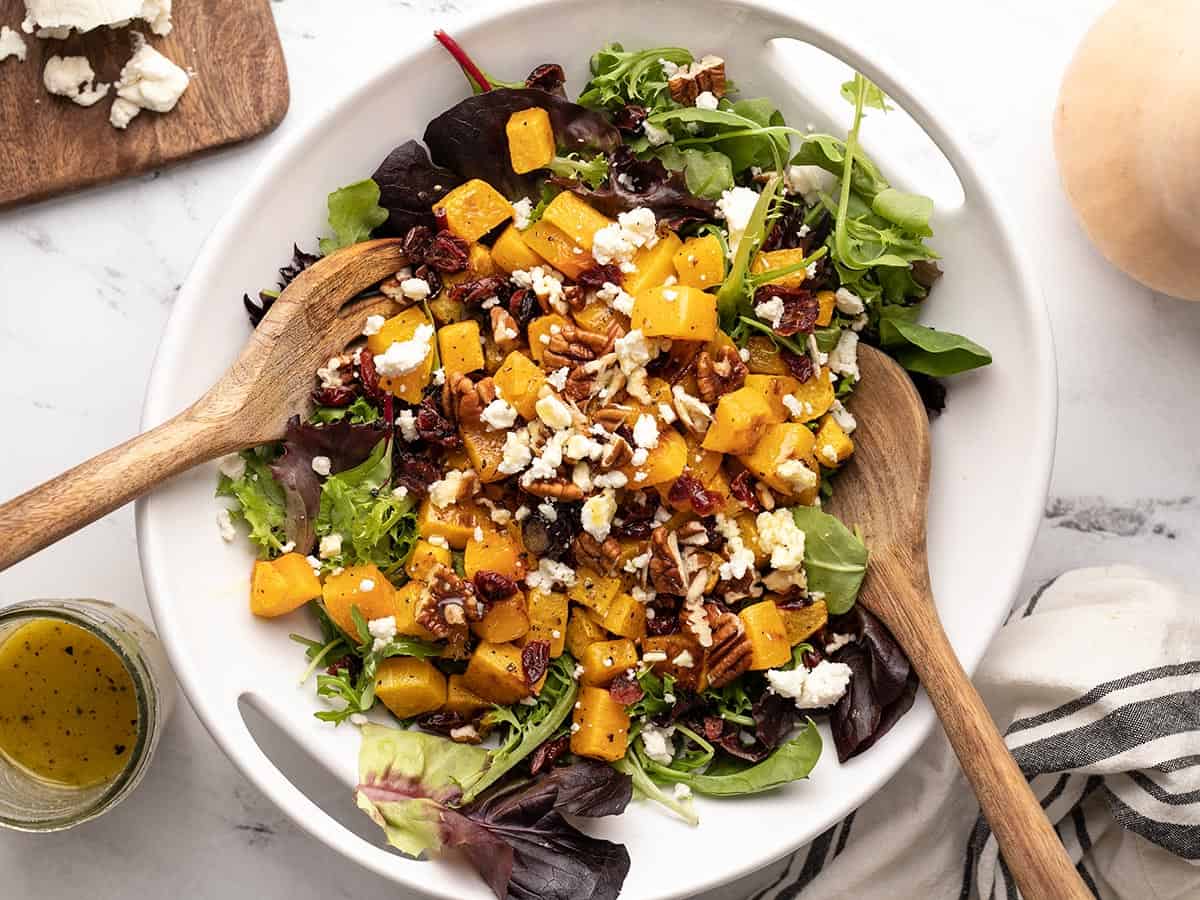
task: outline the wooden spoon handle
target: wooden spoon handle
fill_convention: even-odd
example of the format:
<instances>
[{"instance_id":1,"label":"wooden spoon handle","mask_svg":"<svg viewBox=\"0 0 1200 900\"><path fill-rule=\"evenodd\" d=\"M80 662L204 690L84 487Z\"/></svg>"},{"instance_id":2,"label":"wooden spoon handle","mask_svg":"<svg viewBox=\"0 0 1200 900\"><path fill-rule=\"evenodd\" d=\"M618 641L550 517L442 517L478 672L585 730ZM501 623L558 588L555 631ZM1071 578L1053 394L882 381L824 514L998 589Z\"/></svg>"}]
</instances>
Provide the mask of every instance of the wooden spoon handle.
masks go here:
<instances>
[{"instance_id":1,"label":"wooden spoon handle","mask_svg":"<svg viewBox=\"0 0 1200 900\"><path fill-rule=\"evenodd\" d=\"M932 607L932 599L912 606L929 606L932 612L918 621L905 615L892 631L905 648L937 712L951 744L996 837L1004 859L1017 882L1024 900L1093 900L1021 770L1007 748L981 698L961 666Z\"/></svg>"},{"instance_id":2,"label":"wooden spoon handle","mask_svg":"<svg viewBox=\"0 0 1200 900\"><path fill-rule=\"evenodd\" d=\"M0 506L0 572L143 494L160 482L199 463L234 449L222 428L189 417L190 410L87 461Z\"/></svg>"}]
</instances>

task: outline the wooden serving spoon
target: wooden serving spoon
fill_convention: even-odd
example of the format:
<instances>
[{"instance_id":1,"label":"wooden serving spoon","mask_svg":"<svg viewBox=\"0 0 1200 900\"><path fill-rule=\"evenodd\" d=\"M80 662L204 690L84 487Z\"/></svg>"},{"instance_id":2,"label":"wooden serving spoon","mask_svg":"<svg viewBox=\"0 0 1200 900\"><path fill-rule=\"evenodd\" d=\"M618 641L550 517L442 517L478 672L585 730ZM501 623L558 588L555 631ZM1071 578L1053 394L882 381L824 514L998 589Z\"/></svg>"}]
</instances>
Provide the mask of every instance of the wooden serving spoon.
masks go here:
<instances>
[{"instance_id":1,"label":"wooden serving spoon","mask_svg":"<svg viewBox=\"0 0 1200 900\"><path fill-rule=\"evenodd\" d=\"M347 302L408 264L397 239L381 239L359 243L323 258L296 277L272 305L236 361L206 394L172 419L88 461L0 506L0 571L138 497L171 476L225 454L281 438L288 417L306 412L316 370L361 334L368 315L389 313L397 304L381 295Z\"/></svg>"},{"instance_id":2,"label":"wooden serving spoon","mask_svg":"<svg viewBox=\"0 0 1200 900\"><path fill-rule=\"evenodd\" d=\"M870 565L858 601L882 620L909 657L934 707L1025 900L1090 900L1094 896L1085 886L955 654L942 627L932 595L926 551L926 519L930 469L929 421L921 400L906 372L885 354L860 344L858 357L862 378L851 402L858 423L853 460L841 474L830 509L847 524L861 526L871 551Z\"/></svg>"}]
</instances>

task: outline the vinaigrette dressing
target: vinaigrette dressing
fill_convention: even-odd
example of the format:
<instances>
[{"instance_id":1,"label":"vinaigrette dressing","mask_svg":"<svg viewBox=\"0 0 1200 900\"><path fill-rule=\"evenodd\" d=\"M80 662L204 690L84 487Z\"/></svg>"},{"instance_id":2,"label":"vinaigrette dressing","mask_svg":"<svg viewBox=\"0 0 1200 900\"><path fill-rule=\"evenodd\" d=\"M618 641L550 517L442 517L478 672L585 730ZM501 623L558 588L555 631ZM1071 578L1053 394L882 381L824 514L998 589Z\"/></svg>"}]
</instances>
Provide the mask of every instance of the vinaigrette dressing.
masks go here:
<instances>
[{"instance_id":1,"label":"vinaigrette dressing","mask_svg":"<svg viewBox=\"0 0 1200 900\"><path fill-rule=\"evenodd\" d=\"M133 679L116 653L100 638L80 626L58 619L40 618L21 626L0 645L0 753L34 776L62 786L83 787L108 781L125 769L138 736L138 705Z\"/></svg>"}]
</instances>

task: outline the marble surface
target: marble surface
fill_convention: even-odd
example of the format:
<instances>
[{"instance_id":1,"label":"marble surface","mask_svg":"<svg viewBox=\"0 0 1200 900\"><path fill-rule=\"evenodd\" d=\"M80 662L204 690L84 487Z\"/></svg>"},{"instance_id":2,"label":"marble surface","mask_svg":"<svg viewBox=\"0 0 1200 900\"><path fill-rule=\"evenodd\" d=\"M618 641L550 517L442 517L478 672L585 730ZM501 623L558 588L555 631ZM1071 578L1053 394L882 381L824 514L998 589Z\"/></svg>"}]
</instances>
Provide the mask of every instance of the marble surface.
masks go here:
<instances>
[{"instance_id":1,"label":"marble surface","mask_svg":"<svg viewBox=\"0 0 1200 900\"><path fill-rule=\"evenodd\" d=\"M1024 581L1026 593L1068 567L1106 562L1134 562L1178 578L1190 576L1200 553L1200 422L1194 400L1200 390L1200 307L1155 295L1106 266L1076 227L1057 182L1048 134L1056 87L1073 47L1106 0L919 1L908 5L866 0L858 4L864 34L883 43L943 99L1009 196L1044 285L1056 335L1061 399L1057 457L1047 513ZM481 0L281 0L273 4L292 76L292 111L275 136L130 182L0 214L0 357L8 374L0 382L0 402L7 411L0 496L10 496L133 434L160 330L197 250L235 191L273 145L336 97L366 64L387 60L389 35L440 26L485 5ZM396 898L396 887L358 869L298 831L234 771L183 703L142 788L112 815L67 834L46 837L0 834L3 896L107 900L134 896L206 898L256 897ZM0 605L32 597L98 596L146 614L131 509L124 509L0 576ZM232 298L213 298L215 314L236 314ZM729 898L750 896L752 884L721 892Z\"/></svg>"}]
</instances>

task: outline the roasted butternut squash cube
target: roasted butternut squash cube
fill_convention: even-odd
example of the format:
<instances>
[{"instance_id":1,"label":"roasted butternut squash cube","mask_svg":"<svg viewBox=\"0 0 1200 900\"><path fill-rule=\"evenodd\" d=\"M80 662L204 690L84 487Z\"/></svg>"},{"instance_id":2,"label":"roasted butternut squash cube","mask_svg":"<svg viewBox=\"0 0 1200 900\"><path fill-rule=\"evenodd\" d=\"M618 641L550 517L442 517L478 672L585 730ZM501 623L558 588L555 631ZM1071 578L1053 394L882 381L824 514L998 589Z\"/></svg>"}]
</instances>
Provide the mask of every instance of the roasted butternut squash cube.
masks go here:
<instances>
[{"instance_id":1,"label":"roasted butternut squash cube","mask_svg":"<svg viewBox=\"0 0 1200 900\"><path fill-rule=\"evenodd\" d=\"M451 286L484 277L496 274L498 270L492 260L490 247L475 241L468 246L468 266L459 272L449 273L442 273L441 278L444 286ZM451 292L443 290L439 296L446 296Z\"/></svg>"},{"instance_id":2,"label":"roasted butternut squash cube","mask_svg":"<svg viewBox=\"0 0 1200 900\"><path fill-rule=\"evenodd\" d=\"M826 602L822 600L818 600L799 608L777 607L785 627L789 643L792 647L804 641L825 627L828 620L828 612Z\"/></svg>"},{"instance_id":3,"label":"roasted butternut squash cube","mask_svg":"<svg viewBox=\"0 0 1200 900\"><path fill-rule=\"evenodd\" d=\"M479 535L473 534L466 544L464 558L464 570L467 577L472 579L479 571L489 571L498 573L518 582L524 579L525 571L524 551L515 532L497 530L489 521L487 526L481 527Z\"/></svg>"},{"instance_id":4,"label":"roasted butternut squash cube","mask_svg":"<svg viewBox=\"0 0 1200 900\"><path fill-rule=\"evenodd\" d=\"M588 685L607 686L619 675L638 664L637 648L631 639L619 639L592 643L587 647L579 661L583 669L582 682Z\"/></svg>"},{"instance_id":5,"label":"roasted butternut squash cube","mask_svg":"<svg viewBox=\"0 0 1200 900\"><path fill-rule=\"evenodd\" d=\"M621 590L621 581L619 577L611 576L603 576L586 567L581 567L576 571L576 583L568 588L567 595L570 600L595 611L601 620L607 615L613 602Z\"/></svg>"},{"instance_id":6,"label":"roasted butternut squash cube","mask_svg":"<svg viewBox=\"0 0 1200 900\"><path fill-rule=\"evenodd\" d=\"M419 581L427 580L430 571L439 565L452 566L452 554L448 547L436 546L421 538L416 544L405 565L405 572L412 579Z\"/></svg>"},{"instance_id":7,"label":"roasted butternut squash cube","mask_svg":"<svg viewBox=\"0 0 1200 900\"><path fill-rule=\"evenodd\" d=\"M778 348L770 338L761 335L752 337L747 341L746 347L750 357L746 364L751 373L762 374L787 375L789 370L780 353Z\"/></svg>"},{"instance_id":8,"label":"roasted butternut squash cube","mask_svg":"<svg viewBox=\"0 0 1200 900\"><path fill-rule=\"evenodd\" d=\"M485 641L498 644L517 640L528 634L530 622L525 595L519 591L515 595L492 604L481 620L472 624L471 629L473 633Z\"/></svg>"},{"instance_id":9,"label":"roasted butternut squash cube","mask_svg":"<svg viewBox=\"0 0 1200 900\"><path fill-rule=\"evenodd\" d=\"M491 260L496 268L507 273L519 270L525 270L545 264L542 258L529 247L515 225L510 225L501 232L491 248Z\"/></svg>"},{"instance_id":10,"label":"roasted butternut squash cube","mask_svg":"<svg viewBox=\"0 0 1200 900\"><path fill-rule=\"evenodd\" d=\"M444 326L438 330L438 344L441 363L447 376L470 373L482 369L485 364L479 324L475 319L468 319Z\"/></svg>"},{"instance_id":11,"label":"roasted butternut squash cube","mask_svg":"<svg viewBox=\"0 0 1200 900\"><path fill-rule=\"evenodd\" d=\"M304 554L289 551L272 561L272 565L285 579L287 583L286 598L288 602L294 602L298 605L321 596L321 584L318 576Z\"/></svg>"},{"instance_id":12,"label":"roasted butternut squash cube","mask_svg":"<svg viewBox=\"0 0 1200 900\"><path fill-rule=\"evenodd\" d=\"M642 659L660 676L671 675L679 687L695 691L703 690L706 682L704 675L704 651L695 637L689 633L678 632L672 634L645 637L642 641Z\"/></svg>"},{"instance_id":13,"label":"roasted butternut squash cube","mask_svg":"<svg viewBox=\"0 0 1200 900\"><path fill-rule=\"evenodd\" d=\"M762 429L760 438L751 452L738 455L739 461L758 479L773 489L790 495L803 497L812 488L804 483L809 478L795 468L795 461L803 462L811 471L816 472L813 456L815 441L812 433L804 424L797 422L785 422L769 425Z\"/></svg>"},{"instance_id":14,"label":"roasted butternut squash cube","mask_svg":"<svg viewBox=\"0 0 1200 900\"><path fill-rule=\"evenodd\" d=\"M434 210L444 210L447 228L455 235L469 242L476 241L513 216L513 209L511 203L483 179L472 179L455 188L433 206Z\"/></svg>"},{"instance_id":15,"label":"roasted butternut squash cube","mask_svg":"<svg viewBox=\"0 0 1200 900\"><path fill-rule=\"evenodd\" d=\"M472 654L465 672L463 683L467 688L486 700L501 705L510 705L534 693L526 683L520 648L510 643L494 643L482 641Z\"/></svg>"},{"instance_id":16,"label":"roasted butternut squash cube","mask_svg":"<svg viewBox=\"0 0 1200 900\"><path fill-rule=\"evenodd\" d=\"M627 593L621 593L614 599L604 620L604 627L609 631L624 638L639 639L645 635L646 627L646 617L645 606Z\"/></svg>"},{"instance_id":17,"label":"roasted butternut squash cube","mask_svg":"<svg viewBox=\"0 0 1200 900\"><path fill-rule=\"evenodd\" d=\"M536 416L535 405L542 387L546 384L546 375L537 364L522 351L511 351L494 375L494 383L501 396L516 409L525 420L533 420ZM535 340L531 323L530 330L531 343ZM543 351L545 345L538 344Z\"/></svg>"},{"instance_id":18,"label":"roasted butternut squash cube","mask_svg":"<svg viewBox=\"0 0 1200 900\"><path fill-rule=\"evenodd\" d=\"M716 296L695 288L677 284L669 286L656 286L647 288L635 295L630 327L641 330L646 337L666 337L674 340L709 341L715 337L717 330L717 317Z\"/></svg>"},{"instance_id":19,"label":"roasted butternut squash cube","mask_svg":"<svg viewBox=\"0 0 1200 900\"><path fill-rule=\"evenodd\" d=\"M745 628L746 636L751 646L750 670L763 670L777 667L791 660L791 647L786 628L777 605L771 600L765 600L745 608L738 614Z\"/></svg>"},{"instance_id":20,"label":"roasted butternut squash cube","mask_svg":"<svg viewBox=\"0 0 1200 900\"><path fill-rule=\"evenodd\" d=\"M649 450L646 462L640 466L627 465L620 470L628 477L630 487L645 488L673 481L683 472L688 460L688 450L685 441L675 428L660 424L658 445Z\"/></svg>"},{"instance_id":21,"label":"roasted butternut squash cube","mask_svg":"<svg viewBox=\"0 0 1200 900\"><path fill-rule=\"evenodd\" d=\"M446 700L441 709L446 712L459 715L466 719L472 719L493 706L490 702L479 696L467 687L463 675L459 674L451 674L448 679Z\"/></svg>"},{"instance_id":22,"label":"roasted butternut squash cube","mask_svg":"<svg viewBox=\"0 0 1200 900\"><path fill-rule=\"evenodd\" d=\"M379 332L367 337L367 346L376 357L383 354L395 343L403 343L414 339L419 328L424 326L432 328L432 324L419 306L412 306L385 321ZM380 377L380 386L397 397L410 403L418 403L421 399L423 389L429 382L433 367L434 353L433 344L431 339L428 352L421 364L411 371L401 375Z\"/></svg>"},{"instance_id":23,"label":"roasted butternut squash cube","mask_svg":"<svg viewBox=\"0 0 1200 900\"><path fill-rule=\"evenodd\" d=\"M511 166L514 172L522 174L546 167L553 160L555 153L555 139L548 112L543 107L533 107L511 113L506 125L506 132Z\"/></svg>"},{"instance_id":24,"label":"roasted butternut squash cube","mask_svg":"<svg viewBox=\"0 0 1200 900\"><path fill-rule=\"evenodd\" d=\"M673 264L680 284L704 290L720 286L724 279L725 261L720 241L715 235L710 234L685 240L681 248L673 254Z\"/></svg>"},{"instance_id":25,"label":"roasted butternut squash cube","mask_svg":"<svg viewBox=\"0 0 1200 900\"><path fill-rule=\"evenodd\" d=\"M798 383L792 393L796 400L804 409L804 421L810 421L824 415L831 407L835 398L835 393L831 373L828 368L823 368L805 382Z\"/></svg>"},{"instance_id":26,"label":"roasted butternut squash cube","mask_svg":"<svg viewBox=\"0 0 1200 900\"><path fill-rule=\"evenodd\" d=\"M554 328L561 330L564 325L568 324L564 318L556 313L535 318L529 325L527 331L530 357L537 363L541 363L547 346L553 334L557 333Z\"/></svg>"},{"instance_id":27,"label":"roasted butternut squash cube","mask_svg":"<svg viewBox=\"0 0 1200 900\"><path fill-rule=\"evenodd\" d=\"M427 497L422 501L418 514L418 533L426 539L436 536L444 538L452 549L463 550L473 535L477 520L481 525L486 518L474 503L463 500L442 508L435 507Z\"/></svg>"},{"instance_id":28,"label":"roasted butternut squash cube","mask_svg":"<svg viewBox=\"0 0 1200 900\"><path fill-rule=\"evenodd\" d=\"M613 698L607 689L593 686L582 686L573 715L573 722L579 728L573 728L570 740L571 751L577 755L612 762L622 758L627 751L630 719L623 706Z\"/></svg>"},{"instance_id":29,"label":"roasted butternut squash cube","mask_svg":"<svg viewBox=\"0 0 1200 900\"><path fill-rule=\"evenodd\" d=\"M323 600L326 612L331 620L357 643L359 636L350 610L356 607L365 621L395 615L397 611L395 588L374 564L347 567L340 573L327 575L323 588Z\"/></svg>"},{"instance_id":30,"label":"roasted butternut squash cube","mask_svg":"<svg viewBox=\"0 0 1200 900\"><path fill-rule=\"evenodd\" d=\"M561 656L565 648L568 616L568 600L565 594L533 588L528 595L529 628L524 641L542 640L548 642L550 657L555 658Z\"/></svg>"},{"instance_id":31,"label":"roasted butternut squash cube","mask_svg":"<svg viewBox=\"0 0 1200 900\"><path fill-rule=\"evenodd\" d=\"M676 234L670 231L659 235L659 239L653 246L640 248L635 254L632 261L636 270L625 274L622 285L625 291L634 296L654 286L661 285L670 277L675 275L674 255L682 247L682 242Z\"/></svg>"},{"instance_id":32,"label":"roasted butternut squash cube","mask_svg":"<svg viewBox=\"0 0 1200 900\"><path fill-rule=\"evenodd\" d=\"M831 323L836 304L836 296L833 291L825 290L818 293L816 298L818 302L819 308L818 316L816 322L817 325L823 327L827 326Z\"/></svg>"},{"instance_id":33,"label":"roasted butternut squash cube","mask_svg":"<svg viewBox=\"0 0 1200 900\"><path fill-rule=\"evenodd\" d=\"M744 512L735 517L744 546L754 553L756 566L764 564L770 555L764 549L759 541L755 514L750 512Z\"/></svg>"},{"instance_id":34,"label":"roasted butternut squash cube","mask_svg":"<svg viewBox=\"0 0 1200 900\"><path fill-rule=\"evenodd\" d=\"M774 270L782 269L799 263L807 256L802 248L794 248L760 252L756 257L751 271L758 274ZM790 288L796 288L802 285L806 276L805 269L801 268L793 272L772 279L764 283Z\"/></svg>"},{"instance_id":35,"label":"roasted butternut squash cube","mask_svg":"<svg viewBox=\"0 0 1200 900\"><path fill-rule=\"evenodd\" d=\"M704 449L723 453L740 454L749 452L758 442L763 428L772 418L771 409L765 397L754 388L744 387L721 396L711 423L702 443Z\"/></svg>"},{"instance_id":36,"label":"roasted butternut squash cube","mask_svg":"<svg viewBox=\"0 0 1200 900\"><path fill-rule=\"evenodd\" d=\"M476 473L481 483L489 483L502 480L508 476L498 470L503 458L506 431L491 430L485 423L465 423L460 425L459 434L463 441L463 447L471 467Z\"/></svg>"},{"instance_id":37,"label":"roasted butternut squash cube","mask_svg":"<svg viewBox=\"0 0 1200 900\"><path fill-rule=\"evenodd\" d=\"M379 662L374 685L376 695L398 719L407 719L441 708L447 700L447 685L445 676L428 660L411 657L392 657Z\"/></svg>"},{"instance_id":38,"label":"roasted butternut squash cube","mask_svg":"<svg viewBox=\"0 0 1200 900\"><path fill-rule=\"evenodd\" d=\"M427 629L417 622L417 615L422 595L425 589L425 582L416 580L410 580L395 591L395 610L393 614L395 618L397 634L428 640L434 640L435 636Z\"/></svg>"},{"instance_id":39,"label":"roasted butternut squash cube","mask_svg":"<svg viewBox=\"0 0 1200 900\"><path fill-rule=\"evenodd\" d=\"M569 191L562 191L549 203L544 211L542 219L558 228L577 245L590 253L596 231L615 223L596 210L585 201Z\"/></svg>"},{"instance_id":40,"label":"roasted butternut squash cube","mask_svg":"<svg viewBox=\"0 0 1200 900\"><path fill-rule=\"evenodd\" d=\"M542 218L521 233L525 243L554 268L572 278L576 278L584 271L595 265L591 255L576 243L563 230Z\"/></svg>"},{"instance_id":41,"label":"roasted butternut squash cube","mask_svg":"<svg viewBox=\"0 0 1200 900\"><path fill-rule=\"evenodd\" d=\"M566 648L577 661L581 659L588 646L595 642L607 640L608 634L591 611L583 607L575 606L570 609L566 635Z\"/></svg>"},{"instance_id":42,"label":"roasted butternut squash cube","mask_svg":"<svg viewBox=\"0 0 1200 900\"><path fill-rule=\"evenodd\" d=\"M263 617L273 617L285 614L303 605L303 601L292 603L287 599L288 585L286 577L274 567L270 561L259 560L254 563L251 579L250 606L252 614Z\"/></svg>"},{"instance_id":43,"label":"roasted butternut squash cube","mask_svg":"<svg viewBox=\"0 0 1200 900\"><path fill-rule=\"evenodd\" d=\"M818 430L815 436L815 451L817 459L821 464L830 467L835 467L843 462L851 456L854 450L853 441L845 432L831 414L826 414L821 420Z\"/></svg>"},{"instance_id":44,"label":"roasted butternut squash cube","mask_svg":"<svg viewBox=\"0 0 1200 900\"><path fill-rule=\"evenodd\" d=\"M757 391L766 399L771 411L770 423L775 424L788 421L792 416L792 412L782 400L787 395L795 396L801 382L789 375L776 375L748 374L744 386ZM800 418L796 421L807 421L807 418Z\"/></svg>"},{"instance_id":45,"label":"roasted butternut squash cube","mask_svg":"<svg viewBox=\"0 0 1200 900\"><path fill-rule=\"evenodd\" d=\"M595 301L574 312L574 317L577 324L586 330L603 334L607 333L610 327L614 322L620 324L623 330L627 330L628 318L602 301Z\"/></svg>"}]
</instances>

